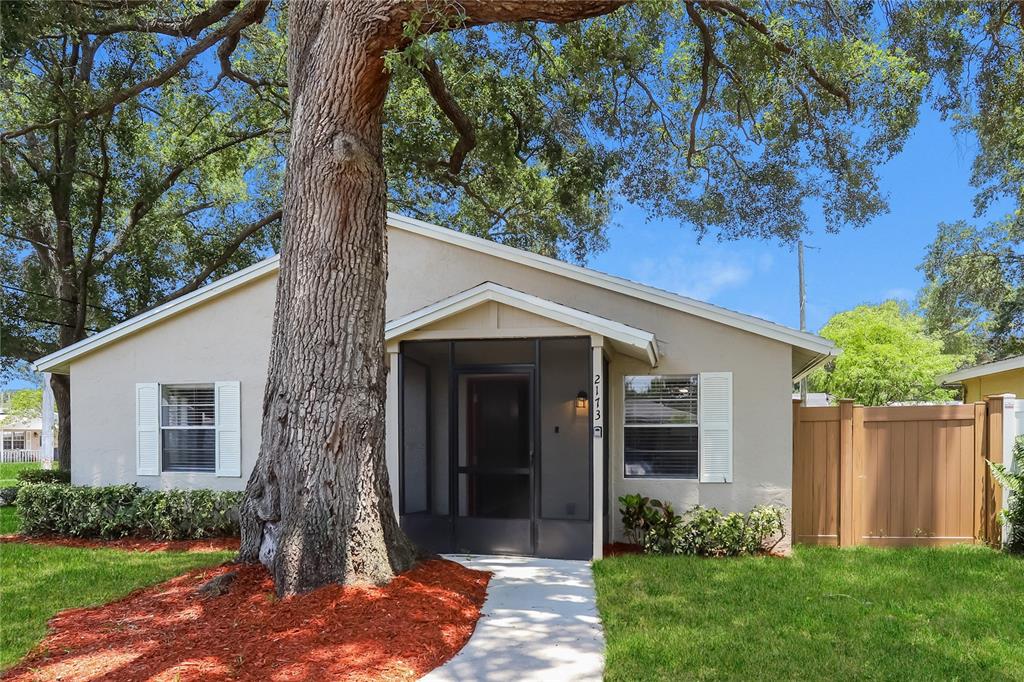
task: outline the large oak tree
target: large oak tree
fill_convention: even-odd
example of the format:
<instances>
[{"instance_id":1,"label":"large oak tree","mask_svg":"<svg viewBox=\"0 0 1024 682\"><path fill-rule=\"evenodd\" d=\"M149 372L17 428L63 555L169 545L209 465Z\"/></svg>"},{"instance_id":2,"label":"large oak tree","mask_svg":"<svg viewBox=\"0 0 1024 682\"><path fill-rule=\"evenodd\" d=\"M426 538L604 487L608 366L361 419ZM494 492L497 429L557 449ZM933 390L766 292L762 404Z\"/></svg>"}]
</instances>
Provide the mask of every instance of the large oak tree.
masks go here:
<instances>
[{"instance_id":1,"label":"large oak tree","mask_svg":"<svg viewBox=\"0 0 1024 682\"><path fill-rule=\"evenodd\" d=\"M458 176L477 143L473 119L451 92L434 50L477 58L503 38L536 42L531 59L491 64L480 57L488 82L550 68L566 80L537 77L541 87L571 89L584 103L573 112L616 140L614 165L623 192L666 214L683 216L701 228L789 237L800 233L805 200L819 198L832 225L862 222L883 207L871 167L899 148L913 119L923 78L905 63L864 37L868 12L795 2L776 12L723 0L643 3L603 19L549 33L529 24L510 34L476 32L470 37L484 44L465 51L445 34L428 41L422 37L495 23L524 22L568 23L619 10L619 0L408 2L386 0L334 2L293 2L289 8L288 73L292 118L285 187L281 266L265 405L261 453L247 488L241 557L270 565L280 594L297 593L329 582L386 581L412 564L417 554L395 519L384 458L386 214L388 194L384 162L385 105L393 72L402 61L424 74L430 94L459 136L447 157L423 159L436 172ZM519 114L512 91L507 115L514 125ZM409 177L402 195L416 197L416 178ZM514 51L495 49L491 55L510 57Z\"/></svg>"}]
</instances>

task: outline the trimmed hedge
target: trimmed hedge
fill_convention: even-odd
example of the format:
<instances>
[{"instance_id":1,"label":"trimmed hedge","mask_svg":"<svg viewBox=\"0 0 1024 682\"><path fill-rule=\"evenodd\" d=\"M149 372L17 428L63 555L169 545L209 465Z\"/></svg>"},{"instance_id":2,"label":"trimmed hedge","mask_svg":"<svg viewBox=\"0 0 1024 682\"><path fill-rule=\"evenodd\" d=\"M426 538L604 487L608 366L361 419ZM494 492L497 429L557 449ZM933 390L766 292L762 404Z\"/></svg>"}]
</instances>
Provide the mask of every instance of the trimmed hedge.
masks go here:
<instances>
[{"instance_id":1,"label":"trimmed hedge","mask_svg":"<svg viewBox=\"0 0 1024 682\"><path fill-rule=\"evenodd\" d=\"M93 487L46 483L29 483L20 487L15 503L22 521L21 532L27 535L53 534L66 536L114 539L129 536L140 536L163 540L197 539L209 537L235 536L239 534L239 507L243 493L205 490L148 490L135 485Z\"/></svg>"},{"instance_id":2,"label":"trimmed hedge","mask_svg":"<svg viewBox=\"0 0 1024 682\"><path fill-rule=\"evenodd\" d=\"M70 484L70 472L58 469L31 469L21 471L16 474L16 479L24 483L57 483Z\"/></svg>"}]
</instances>

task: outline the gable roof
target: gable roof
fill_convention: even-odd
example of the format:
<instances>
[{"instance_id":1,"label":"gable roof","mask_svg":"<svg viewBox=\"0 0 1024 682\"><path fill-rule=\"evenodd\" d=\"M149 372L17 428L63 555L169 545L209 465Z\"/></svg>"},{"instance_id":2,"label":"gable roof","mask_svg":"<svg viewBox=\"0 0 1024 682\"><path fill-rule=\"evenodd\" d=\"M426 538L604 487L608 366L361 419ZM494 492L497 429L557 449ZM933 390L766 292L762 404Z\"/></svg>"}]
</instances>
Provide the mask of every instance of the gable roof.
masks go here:
<instances>
[{"instance_id":1,"label":"gable roof","mask_svg":"<svg viewBox=\"0 0 1024 682\"><path fill-rule=\"evenodd\" d=\"M954 372L938 377L939 383L956 383L968 379L1024 368L1024 355L998 360L970 367L963 368Z\"/></svg>"},{"instance_id":2,"label":"gable roof","mask_svg":"<svg viewBox=\"0 0 1024 682\"><path fill-rule=\"evenodd\" d=\"M487 302L495 302L529 312L609 339L621 350L625 350L629 354L646 360L653 366L657 365L658 355L655 337L653 333L535 296L488 281L422 308L387 323L385 331L386 340L393 340L443 319L476 307Z\"/></svg>"},{"instance_id":3,"label":"gable roof","mask_svg":"<svg viewBox=\"0 0 1024 682\"><path fill-rule=\"evenodd\" d=\"M837 352L833 343L816 335L625 279L484 239L393 213L388 213L387 226L452 244L636 298L778 341L809 352L813 357L807 366L806 372ZM70 360L115 340L135 333L166 318L179 314L194 306L256 279L275 273L279 267L279 256L275 255L265 260L225 277L191 293L152 309L44 357L33 363L37 371L68 373Z\"/></svg>"}]
</instances>

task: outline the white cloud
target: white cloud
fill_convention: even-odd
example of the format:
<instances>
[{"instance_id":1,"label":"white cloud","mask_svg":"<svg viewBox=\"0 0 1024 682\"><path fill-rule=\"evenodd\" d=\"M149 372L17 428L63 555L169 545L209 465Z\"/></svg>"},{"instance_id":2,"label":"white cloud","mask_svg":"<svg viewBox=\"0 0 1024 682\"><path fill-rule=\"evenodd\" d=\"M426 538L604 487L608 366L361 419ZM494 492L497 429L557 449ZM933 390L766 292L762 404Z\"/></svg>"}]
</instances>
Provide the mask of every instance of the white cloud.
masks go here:
<instances>
[{"instance_id":1,"label":"white cloud","mask_svg":"<svg viewBox=\"0 0 1024 682\"><path fill-rule=\"evenodd\" d=\"M750 280L756 270L763 271L770 268L771 263L760 259L755 264L752 259L737 255L716 254L709 257L696 255L689 258L673 255L656 258L645 258L632 262L629 277L645 284L701 300L709 301L724 291L742 286Z\"/></svg>"}]
</instances>

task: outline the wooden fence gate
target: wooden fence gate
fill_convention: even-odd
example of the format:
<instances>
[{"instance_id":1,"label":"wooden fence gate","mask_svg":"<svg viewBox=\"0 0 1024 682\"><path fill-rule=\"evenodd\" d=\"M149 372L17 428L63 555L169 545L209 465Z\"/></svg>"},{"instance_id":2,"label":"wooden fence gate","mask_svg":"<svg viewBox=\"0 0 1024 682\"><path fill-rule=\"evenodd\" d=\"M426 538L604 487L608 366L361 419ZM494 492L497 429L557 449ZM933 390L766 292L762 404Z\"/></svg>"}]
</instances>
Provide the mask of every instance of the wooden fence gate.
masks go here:
<instances>
[{"instance_id":1,"label":"wooden fence gate","mask_svg":"<svg viewBox=\"0 0 1024 682\"><path fill-rule=\"evenodd\" d=\"M797 543L840 545L938 545L970 542L999 542L996 522L1001 496L985 461L1003 462L1004 397L996 397L969 405L882 407L863 407L844 400L836 407L804 407L794 400L793 531Z\"/></svg>"}]
</instances>

